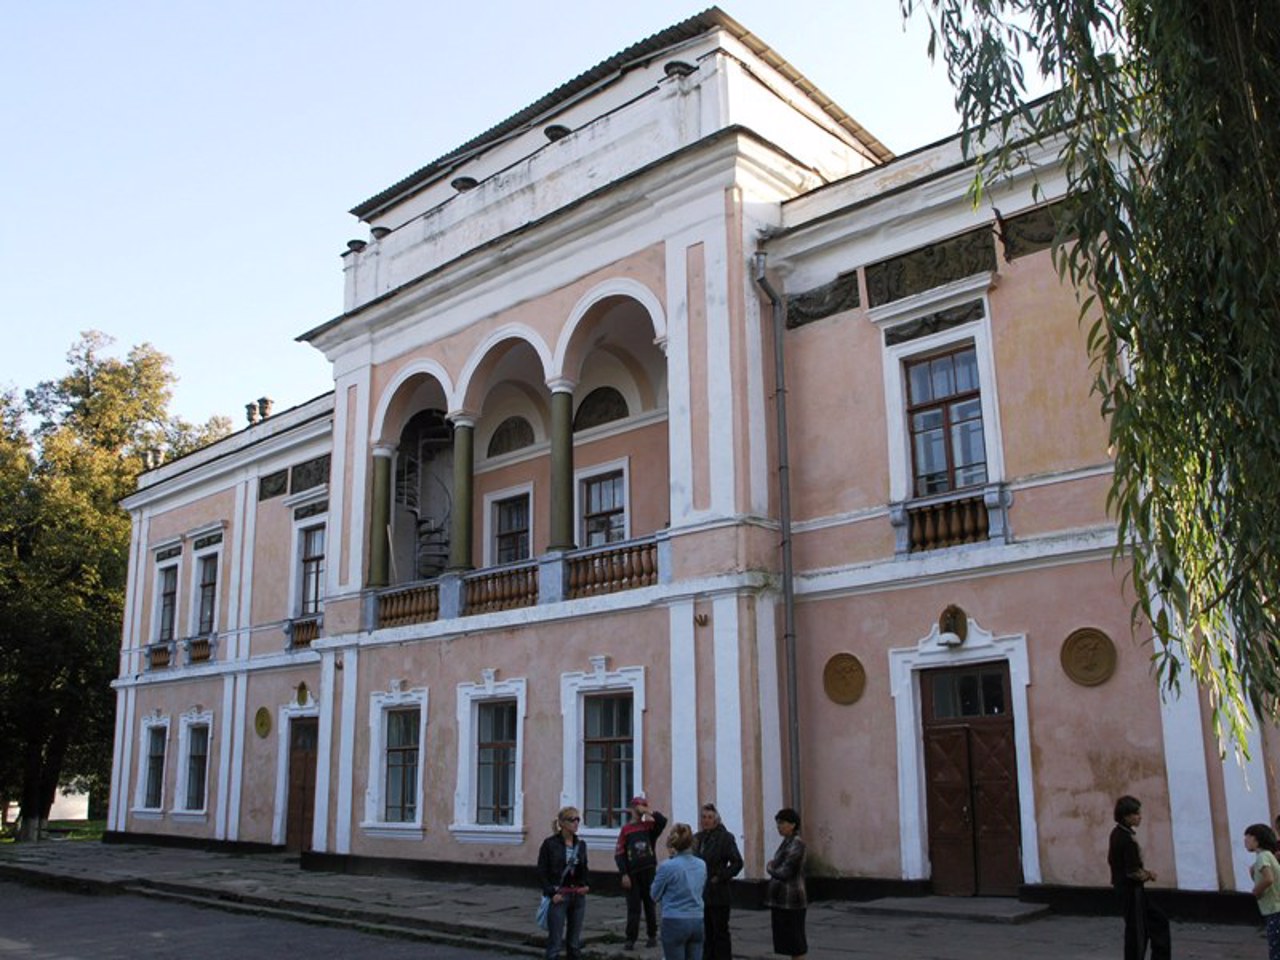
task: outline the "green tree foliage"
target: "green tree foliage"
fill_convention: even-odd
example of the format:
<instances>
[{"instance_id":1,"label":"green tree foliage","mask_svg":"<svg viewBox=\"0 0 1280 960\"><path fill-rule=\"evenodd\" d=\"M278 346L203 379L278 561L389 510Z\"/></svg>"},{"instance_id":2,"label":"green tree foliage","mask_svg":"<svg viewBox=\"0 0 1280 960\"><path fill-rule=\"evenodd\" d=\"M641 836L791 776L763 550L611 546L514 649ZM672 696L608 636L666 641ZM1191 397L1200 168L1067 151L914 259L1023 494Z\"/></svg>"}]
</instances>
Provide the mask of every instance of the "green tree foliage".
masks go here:
<instances>
[{"instance_id":1,"label":"green tree foliage","mask_svg":"<svg viewBox=\"0 0 1280 960\"><path fill-rule=\"evenodd\" d=\"M184 452L229 431L229 422L219 417L197 428L167 415L173 376L168 358L147 344L133 348L123 360L109 355L110 338L93 332L82 335L67 355L67 374L29 390L22 406L11 393L0 398L0 731L6 748L0 753L0 792L20 799L23 836L31 836L48 814L57 786L76 785L104 797L110 770L114 699L109 683L117 674L131 523L118 501L134 489L135 478L150 458ZM36 425L29 436L24 427L24 416Z\"/></svg>"},{"instance_id":2,"label":"green tree foliage","mask_svg":"<svg viewBox=\"0 0 1280 960\"><path fill-rule=\"evenodd\" d=\"M1275 481L1280 455L1280 22L1274 2L1236 0L901 0L904 16L922 8L932 26L930 53L945 59L966 130L965 149L981 161L976 191L1025 163L1034 148L1055 147L1069 177L1069 201L1055 253L1058 269L1078 288L1102 410L1109 420L1116 469L1110 500L1138 596L1135 618L1153 625L1155 657L1163 683L1175 690L1184 667L1209 692L1219 735L1244 748L1250 707L1275 720L1280 689L1280 502ZM1059 88L1055 95L1027 105L1027 69Z\"/></svg>"}]
</instances>

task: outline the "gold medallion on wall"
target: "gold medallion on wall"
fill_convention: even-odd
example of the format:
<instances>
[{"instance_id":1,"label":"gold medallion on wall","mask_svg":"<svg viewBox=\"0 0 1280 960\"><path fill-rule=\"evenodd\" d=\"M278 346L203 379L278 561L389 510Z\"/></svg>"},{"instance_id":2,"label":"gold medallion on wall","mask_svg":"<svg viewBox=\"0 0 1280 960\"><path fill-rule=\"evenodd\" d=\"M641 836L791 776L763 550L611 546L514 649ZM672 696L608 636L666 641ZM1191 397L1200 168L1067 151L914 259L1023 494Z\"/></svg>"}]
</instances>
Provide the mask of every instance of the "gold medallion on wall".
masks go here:
<instances>
[{"instance_id":1,"label":"gold medallion on wall","mask_svg":"<svg viewBox=\"0 0 1280 960\"><path fill-rule=\"evenodd\" d=\"M829 699L837 704L848 705L857 702L863 694L866 682L866 672L860 660L854 655L847 653L840 653L831 657L826 663L823 673L823 684L825 692Z\"/></svg>"},{"instance_id":2,"label":"gold medallion on wall","mask_svg":"<svg viewBox=\"0 0 1280 960\"><path fill-rule=\"evenodd\" d=\"M271 714L268 708L263 706L256 711L254 719L254 728L257 735L261 738L265 738L269 735L272 725L272 719Z\"/></svg>"},{"instance_id":3,"label":"gold medallion on wall","mask_svg":"<svg viewBox=\"0 0 1280 960\"><path fill-rule=\"evenodd\" d=\"M1063 642L1060 659L1064 671L1075 683L1085 686L1097 686L1109 679L1115 671L1117 656L1115 647L1109 636L1099 629L1087 627L1075 630Z\"/></svg>"}]
</instances>

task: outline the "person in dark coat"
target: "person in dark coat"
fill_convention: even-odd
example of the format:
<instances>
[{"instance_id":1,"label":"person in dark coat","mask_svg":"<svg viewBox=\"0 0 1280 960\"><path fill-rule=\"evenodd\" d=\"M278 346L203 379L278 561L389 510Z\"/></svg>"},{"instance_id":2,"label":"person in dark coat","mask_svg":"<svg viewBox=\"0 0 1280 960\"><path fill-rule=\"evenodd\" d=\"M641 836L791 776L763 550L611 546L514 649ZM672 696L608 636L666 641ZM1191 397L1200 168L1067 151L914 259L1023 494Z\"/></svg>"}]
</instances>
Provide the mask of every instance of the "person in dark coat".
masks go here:
<instances>
[{"instance_id":1,"label":"person in dark coat","mask_svg":"<svg viewBox=\"0 0 1280 960\"><path fill-rule=\"evenodd\" d=\"M589 878L586 842L577 836L581 816L576 808L564 807L559 812L553 826L553 833L544 840L539 851L537 870L543 895L551 898L548 913L548 938L544 960L559 960L562 945L569 960L578 960L581 954L581 933L584 921Z\"/></svg>"},{"instance_id":2,"label":"person in dark coat","mask_svg":"<svg viewBox=\"0 0 1280 960\"><path fill-rule=\"evenodd\" d=\"M1165 914L1147 900L1144 885L1157 879L1156 874L1144 867L1141 850L1135 836L1135 829L1141 822L1141 801L1127 794L1116 801L1114 812L1115 826L1110 834L1108 857L1112 884L1118 895L1125 924L1124 941L1124 960L1143 960L1149 942L1152 960L1168 960L1171 956L1170 924Z\"/></svg>"},{"instance_id":3,"label":"person in dark coat","mask_svg":"<svg viewBox=\"0 0 1280 960\"><path fill-rule=\"evenodd\" d=\"M730 935L731 881L743 868L743 861L733 834L726 829L714 804L704 803L700 812L699 832L694 836L693 851L707 865L707 882L703 893L705 938L704 953L705 960L731 960L732 952Z\"/></svg>"},{"instance_id":4,"label":"person in dark coat","mask_svg":"<svg viewBox=\"0 0 1280 960\"><path fill-rule=\"evenodd\" d=\"M647 799L637 795L630 802L630 821L621 828L615 849L615 861L621 876L621 884L627 897L627 917L625 931L625 949L634 949L639 930L640 909L644 906L648 947L657 946L657 925L655 905L650 890L657 868L656 844L667 823L667 819L660 811L651 811Z\"/></svg>"},{"instance_id":5,"label":"person in dark coat","mask_svg":"<svg viewBox=\"0 0 1280 960\"><path fill-rule=\"evenodd\" d=\"M766 903L770 908L774 952L801 960L807 955L807 940L805 926L807 907L807 896L804 879L805 845L800 836L800 815L794 808L782 808L775 816L775 824L782 841L773 857L765 867L770 878L766 893Z\"/></svg>"}]
</instances>

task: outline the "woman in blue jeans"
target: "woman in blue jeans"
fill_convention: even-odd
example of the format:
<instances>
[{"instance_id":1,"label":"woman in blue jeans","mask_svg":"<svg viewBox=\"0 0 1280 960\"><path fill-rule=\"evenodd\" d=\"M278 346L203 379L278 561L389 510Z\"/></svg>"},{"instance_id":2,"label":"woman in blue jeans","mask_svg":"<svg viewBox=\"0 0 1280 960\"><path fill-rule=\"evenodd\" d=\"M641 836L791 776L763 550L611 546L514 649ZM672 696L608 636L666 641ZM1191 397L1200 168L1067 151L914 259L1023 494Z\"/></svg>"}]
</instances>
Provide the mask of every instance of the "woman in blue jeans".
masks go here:
<instances>
[{"instance_id":1,"label":"woman in blue jeans","mask_svg":"<svg viewBox=\"0 0 1280 960\"><path fill-rule=\"evenodd\" d=\"M671 830L666 841L671 857L658 866L651 888L652 899L661 907L660 937L665 960L702 960L702 951L705 935L703 893L707 877L706 864L692 853L693 833L688 824L676 823Z\"/></svg>"},{"instance_id":2,"label":"woman in blue jeans","mask_svg":"<svg viewBox=\"0 0 1280 960\"><path fill-rule=\"evenodd\" d=\"M576 808L566 807L560 810L553 825L553 834L544 840L539 851L537 869L544 896L550 897L548 916L548 937L545 956L547 960L559 960L563 945L569 960L578 960L581 952L581 933L585 916L585 897L588 891L588 867L586 842L577 836L581 816Z\"/></svg>"}]
</instances>

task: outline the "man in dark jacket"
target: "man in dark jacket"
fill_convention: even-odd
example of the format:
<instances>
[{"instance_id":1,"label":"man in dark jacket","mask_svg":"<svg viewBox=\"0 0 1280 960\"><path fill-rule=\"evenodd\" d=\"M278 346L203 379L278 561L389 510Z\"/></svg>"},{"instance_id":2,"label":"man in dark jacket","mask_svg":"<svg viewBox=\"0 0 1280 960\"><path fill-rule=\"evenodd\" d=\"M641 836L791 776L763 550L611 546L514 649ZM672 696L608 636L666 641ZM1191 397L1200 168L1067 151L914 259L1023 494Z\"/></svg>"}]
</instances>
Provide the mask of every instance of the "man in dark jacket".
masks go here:
<instances>
[{"instance_id":1,"label":"man in dark jacket","mask_svg":"<svg viewBox=\"0 0 1280 960\"><path fill-rule=\"evenodd\" d=\"M1169 960L1171 953L1170 925L1166 916L1146 899L1144 885L1157 879L1156 874L1144 867L1141 850L1135 836L1135 828L1141 824L1141 803L1135 797L1125 795L1117 800L1114 812L1115 825L1109 839L1108 861L1113 886L1119 896L1125 924L1124 960L1142 960L1150 943L1152 960Z\"/></svg>"},{"instance_id":2,"label":"man in dark jacket","mask_svg":"<svg viewBox=\"0 0 1280 960\"><path fill-rule=\"evenodd\" d=\"M640 908L644 907L648 947L656 946L657 925L655 907L650 891L657 865L656 844L668 821L660 811L650 811L647 799L637 795L630 802L630 821L621 828L615 850L615 860L621 875L621 883L627 897L627 918L625 930L625 949L633 950L638 936Z\"/></svg>"},{"instance_id":3,"label":"man in dark jacket","mask_svg":"<svg viewBox=\"0 0 1280 960\"><path fill-rule=\"evenodd\" d=\"M714 803L704 803L700 812L699 832L694 837L693 851L707 865L707 881L703 892L705 937L703 955L706 960L731 960L732 954L730 935L731 881L744 867L735 837L724 827Z\"/></svg>"}]
</instances>

